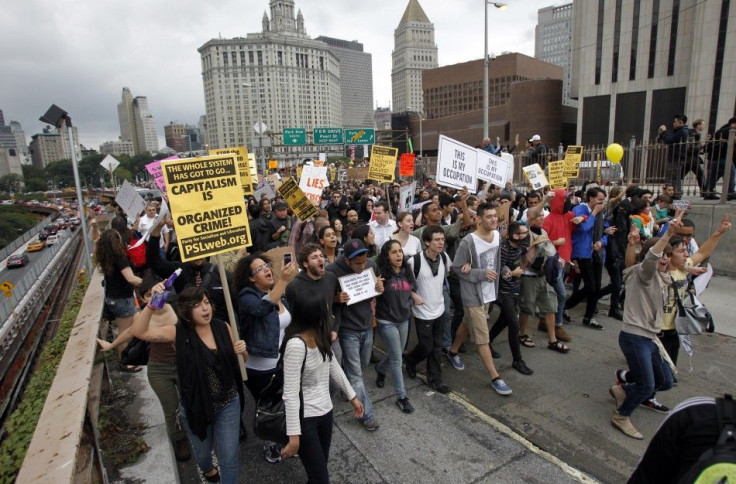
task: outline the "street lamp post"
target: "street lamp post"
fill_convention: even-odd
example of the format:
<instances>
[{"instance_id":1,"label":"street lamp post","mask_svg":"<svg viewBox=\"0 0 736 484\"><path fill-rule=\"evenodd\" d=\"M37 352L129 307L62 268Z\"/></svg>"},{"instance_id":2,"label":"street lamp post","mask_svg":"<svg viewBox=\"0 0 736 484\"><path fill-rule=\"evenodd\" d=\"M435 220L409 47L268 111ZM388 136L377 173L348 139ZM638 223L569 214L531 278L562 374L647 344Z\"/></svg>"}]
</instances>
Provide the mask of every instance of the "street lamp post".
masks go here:
<instances>
[{"instance_id":1,"label":"street lamp post","mask_svg":"<svg viewBox=\"0 0 736 484\"><path fill-rule=\"evenodd\" d=\"M484 0L484 16L485 20L484 37L484 59L483 64L484 68L483 85L484 90L483 95L484 110L483 117L483 139L488 138L489 136L489 121L488 117L489 103L489 76L488 72L489 68L488 51L488 3L500 10L504 10L507 6L505 3L495 2Z\"/></svg>"}]
</instances>

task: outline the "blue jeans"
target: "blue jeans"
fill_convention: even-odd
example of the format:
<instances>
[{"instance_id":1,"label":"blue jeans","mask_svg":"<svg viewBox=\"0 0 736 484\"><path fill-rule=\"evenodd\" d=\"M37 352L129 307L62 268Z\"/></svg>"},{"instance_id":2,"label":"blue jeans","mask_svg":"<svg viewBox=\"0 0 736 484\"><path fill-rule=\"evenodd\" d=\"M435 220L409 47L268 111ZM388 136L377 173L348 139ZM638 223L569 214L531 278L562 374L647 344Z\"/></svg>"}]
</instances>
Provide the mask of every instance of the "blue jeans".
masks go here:
<instances>
[{"instance_id":1,"label":"blue jeans","mask_svg":"<svg viewBox=\"0 0 736 484\"><path fill-rule=\"evenodd\" d=\"M239 459L240 401L237 395L224 407L216 413L214 423L208 426L206 438L201 440L191 432L183 407L179 407L179 413L180 419L188 433L195 460L201 471L206 473L214 467L212 459L213 442L215 447L220 468L221 482L225 484L234 484L238 483Z\"/></svg>"},{"instance_id":2,"label":"blue jeans","mask_svg":"<svg viewBox=\"0 0 736 484\"><path fill-rule=\"evenodd\" d=\"M558 277L553 287L557 296L558 305L557 306L557 311L555 317L555 324L557 327L561 327L563 323L563 314L565 310L566 296L566 289L564 279L564 267L559 269L558 273Z\"/></svg>"},{"instance_id":3,"label":"blue jeans","mask_svg":"<svg viewBox=\"0 0 736 484\"><path fill-rule=\"evenodd\" d=\"M634 376L636 383L621 385L626 393L626 399L618 410L621 415L630 416L637 407L647 399L651 397L655 390L660 391L670 390L673 384L673 376L668 364L662 358L655 342L648 338L621 331L619 335L619 345L627 361L630 370Z\"/></svg>"},{"instance_id":4,"label":"blue jeans","mask_svg":"<svg viewBox=\"0 0 736 484\"><path fill-rule=\"evenodd\" d=\"M407 340L409 324L408 320L398 323L394 323L382 320L378 320L378 331L386 344L388 352L381 361L376 366L376 371L385 374L387 364L390 364L390 370L395 392L397 398L402 399L406 397L406 392L404 386L402 370L402 351Z\"/></svg>"},{"instance_id":5,"label":"blue jeans","mask_svg":"<svg viewBox=\"0 0 736 484\"><path fill-rule=\"evenodd\" d=\"M340 345L343 353L343 357L342 361L345 374L356 393L359 400L363 403L364 409L363 421L372 417L372 403L365 387L363 375L363 369L369 365L373 342L373 328L360 332L355 332L341 331L339 334Z\"/></svg>"}]
</instances>

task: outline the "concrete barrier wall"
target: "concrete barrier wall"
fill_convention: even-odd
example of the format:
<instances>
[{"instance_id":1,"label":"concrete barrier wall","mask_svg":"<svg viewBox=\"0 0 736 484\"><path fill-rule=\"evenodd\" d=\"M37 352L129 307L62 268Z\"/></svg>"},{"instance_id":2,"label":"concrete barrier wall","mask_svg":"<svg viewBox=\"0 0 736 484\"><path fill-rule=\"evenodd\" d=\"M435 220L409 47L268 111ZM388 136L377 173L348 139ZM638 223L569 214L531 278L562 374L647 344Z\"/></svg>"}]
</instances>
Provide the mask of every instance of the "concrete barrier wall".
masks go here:
<instances>
[{"instance_id":1,"label":"concrete barrier wall","mask_svg":"<svg viewBox=\"0 0 736 484\"><path fill-rule=\"evenodd\" d=\"M719 226L722 219L726 214L731 214L731 222L736 226L736 206L732 203L724 205L716 204L694 203L684 217L693 221L695 225L695 239L701 246ZM721 238L718 246L709 261L712 265L716 274L732 277L736 277L736 229L732 229ZM736 295L736 284L733 291Z\"/></svg>"}]
</instances>

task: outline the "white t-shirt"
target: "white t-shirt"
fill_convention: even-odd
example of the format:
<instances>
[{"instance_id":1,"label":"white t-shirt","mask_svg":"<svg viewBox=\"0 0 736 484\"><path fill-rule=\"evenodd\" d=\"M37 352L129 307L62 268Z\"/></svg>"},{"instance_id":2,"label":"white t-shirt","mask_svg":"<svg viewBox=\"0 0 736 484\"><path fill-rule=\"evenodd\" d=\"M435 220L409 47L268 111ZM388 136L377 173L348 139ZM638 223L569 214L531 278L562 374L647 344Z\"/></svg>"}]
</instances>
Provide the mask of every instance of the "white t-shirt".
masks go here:
<instances>
[{"instance_id":1,"label":"white t-shirt","mask_svg":"<svg viewBox=\"0 0 736 484\"><path fill-rule=\"evenodd\" d=\"M408 239L406 245L402 247L403 253L404 253L404 257L408 259L414 255L422 250L421 241L416 237L410 234Z\"/></svg>"},{"instance_id":2,"label":"white t-shirt","mask_svg":"<svg viewBox=\"0 0 736 484\"><path fill-rule=\"evenodd\" d=\"M419 273L417 279L417 294L424 300L424 304L420 306L413 306L412 312L415 317L426 320L432 320L441 316L444 312L444 302L443 285L449 267L445 267L442 255L438 255L439 261L439 266L437 276L434 276L429 262L425 258L425 254L420 254L421 262ZM414 258L413 256L408 259L410 270L414 271ZM448 266L452 265L451 259L446 255Z\"/></svg>"},{"instance_id":3,"label":"white t-shirt","mask_svg":"<svg viewBox=\"0 0 736 484\"><path fill-rule=\"evenodd\" d=\"M245 366L250 369L261 371L267 371L272 370L277 367L278 358L272 358L260 357L252 355L249 355ZM292 317L288 309L284 308L284 312L279 315L279 349L281 346L285 333L285 329L291 322Z\"/></svg>"},{"instance_id":4,"label":"white t-shirt","mask_svg":"<svg viewBox=\"0 0 736 484\"><path fill-rule=\"evenodd\" d=\"M493 231L493 241L489 243L474 233L471 233L475 246L476 254L480 262L478 267L485 270L489 269L498 273L500 271L496 264L498 252L500 246L499 241L500 237L498 231ZM483 295L484 299L484 303L489 303L495 301L496 297L496 292L495 281L486 281L481 282Z\"/></svg>"}]
</instances>

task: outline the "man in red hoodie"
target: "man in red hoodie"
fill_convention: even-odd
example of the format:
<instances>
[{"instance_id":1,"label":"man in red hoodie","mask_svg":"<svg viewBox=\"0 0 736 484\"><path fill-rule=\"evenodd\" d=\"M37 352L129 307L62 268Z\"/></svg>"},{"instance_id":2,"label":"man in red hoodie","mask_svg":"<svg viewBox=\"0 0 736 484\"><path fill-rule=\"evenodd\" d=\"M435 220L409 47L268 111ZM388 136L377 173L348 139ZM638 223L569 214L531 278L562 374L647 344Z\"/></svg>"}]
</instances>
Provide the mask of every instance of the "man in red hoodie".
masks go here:
<instances>
[{"instance_id":1,"label":"man in red hoodie","mask_svg":"<svg viewBox=\"0 0 736 484\"><path fill-rule=\"evenodd\" d=\"M567 192L563 189L557 189L546 193L543 205L549 200L550 213L544 220L543 227L552 243L557 249L558 254L566 263L570 263L572 252L572 231L575 226L583 221L583 217L575 217L572 211L565 212L564 209ZM564 280L564 268L560 268L560 273L554 286L558 303L555 319L555 330L557 338L563 341L570 341L571 337L562 328L566 297L566 290Z\"/></svg>"}]
</instances>

